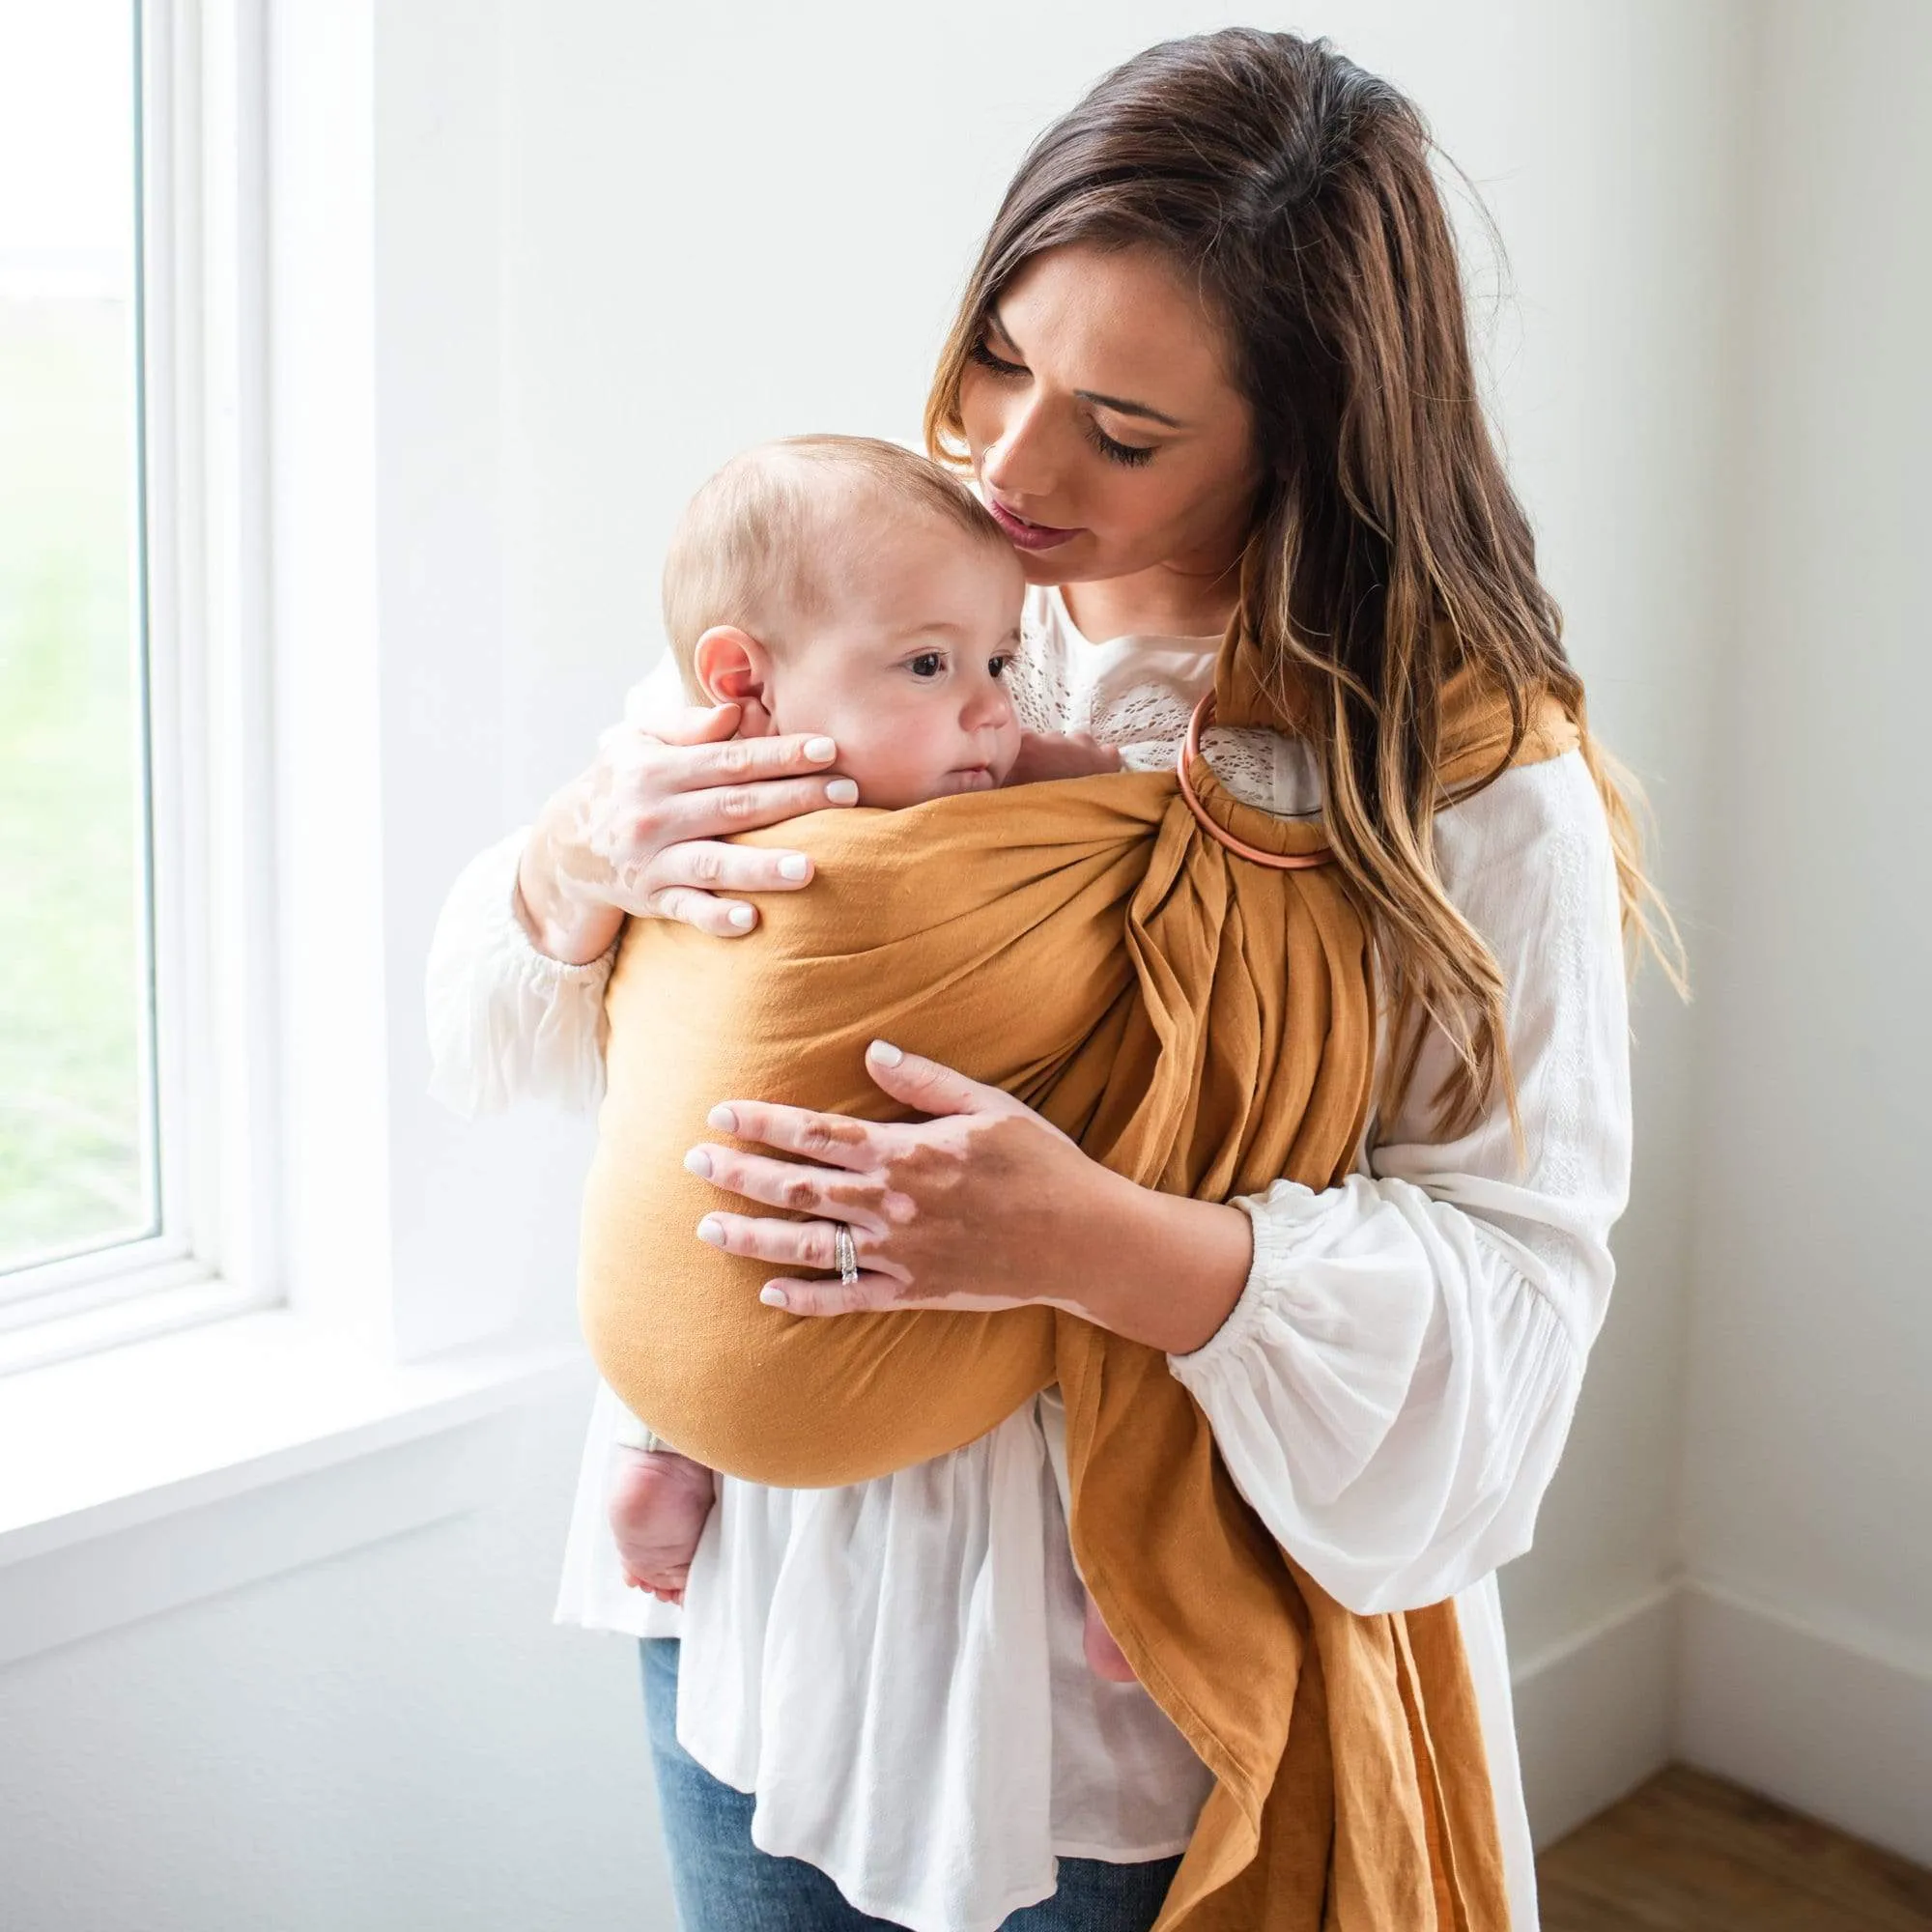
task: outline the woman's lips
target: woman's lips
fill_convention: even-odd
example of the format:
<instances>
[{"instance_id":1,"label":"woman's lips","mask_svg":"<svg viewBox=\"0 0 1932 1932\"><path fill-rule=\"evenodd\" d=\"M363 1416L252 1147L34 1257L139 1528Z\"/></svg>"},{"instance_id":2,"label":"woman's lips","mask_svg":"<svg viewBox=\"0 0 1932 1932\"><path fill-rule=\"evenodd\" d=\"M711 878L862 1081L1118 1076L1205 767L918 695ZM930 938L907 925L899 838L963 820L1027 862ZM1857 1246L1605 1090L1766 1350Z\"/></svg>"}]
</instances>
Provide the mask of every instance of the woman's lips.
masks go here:
<instances>
[{"instance_id":1,"label":"woman's lips","mask_svg":"<svg viewBox=\"0 0 1932 1932\"><path fill-rule=\"evenodd\" d=\"M1080 533L1079 529L1064 529L1034 523L1017 515L989 496L986 505L1005 534L1018 547L1032 551L1044 551L1059 547Z\"/></svg>"}]
</instances>

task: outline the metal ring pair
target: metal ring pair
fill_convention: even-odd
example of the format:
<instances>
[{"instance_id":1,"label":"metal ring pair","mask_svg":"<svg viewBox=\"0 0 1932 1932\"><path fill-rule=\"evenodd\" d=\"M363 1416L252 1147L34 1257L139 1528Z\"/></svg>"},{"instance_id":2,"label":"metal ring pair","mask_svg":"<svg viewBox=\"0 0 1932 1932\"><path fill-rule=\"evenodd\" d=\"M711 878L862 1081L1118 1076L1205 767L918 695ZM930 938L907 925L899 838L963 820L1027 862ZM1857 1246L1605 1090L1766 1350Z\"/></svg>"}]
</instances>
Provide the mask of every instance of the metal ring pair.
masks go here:
<instances>
[{"instance_id":1,"label":"metal ring pair","mask_svg":"<svg viewBox=\"0 0 1932 1932\"><path fill-rule=\"evenodd\" d=\"M855 1244L849 1225L842 1223L835 1223L835 1264L838 1269L841 1286L850 1287L857 1283L860 1273Z\"/></svg>"}]
</instances>

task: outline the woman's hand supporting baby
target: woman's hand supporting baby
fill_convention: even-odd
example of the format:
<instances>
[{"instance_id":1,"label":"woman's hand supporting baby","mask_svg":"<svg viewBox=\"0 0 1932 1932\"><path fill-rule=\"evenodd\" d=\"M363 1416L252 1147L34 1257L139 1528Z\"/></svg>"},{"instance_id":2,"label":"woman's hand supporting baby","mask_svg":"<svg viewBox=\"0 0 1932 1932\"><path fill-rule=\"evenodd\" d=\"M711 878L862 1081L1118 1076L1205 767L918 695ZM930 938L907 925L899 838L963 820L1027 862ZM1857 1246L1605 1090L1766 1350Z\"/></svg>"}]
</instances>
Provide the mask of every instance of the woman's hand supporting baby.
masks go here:
<instances>
[{"instance_id":1,"label":"woman's hand supporting baby","mask_svg":"<svg viewBox=\"0 0 1932 1932\"><path fill-rule=\"evenodd\" d=\"M520 916L533 942L546 955L578 965L598 958L613 945L625 916L671 918L723 937L741 937L757 923L756 908L729 895L799 890L811 879L810 861L801 854L726 843L732 835L823 809L857 804L860 790L849 777L822 775L838 754L831 737L809 734L740 736L741 706L725 705L633 716L603 733L595 762L546 803L524 848L517 878ZM1026 733L1009 784L1119 771L1120 753L1086 734Z\"/></svg>"},{"instance_id":2,"label":"woman's hand supporting baby","mask_svg":"<svg viewBox=\"0 0 1932 1932\"><path fill-rule=\"evenodd\" d=\"M1167 1352L1191 1352L1211 1338L1240 1297L1253 1258L1250 1222L1238 1208L1142 1187L1107 1169L1020 1100L933 1062L875 1040L867 1057L867 1072L892 1097L932 1118L913 1122L881 1122L751 1100L724 1100L709 1117L713 1128L792 1157L774 1158L708 1142L691 1150L686 1166L732 1195L810 1217L801 1220L718 1210L703 1216L696 1233L711 1244L788 1268L833 1269L838 1224L849 1227L861 1273L853 1284L782 1274L766 1285L762 1299L798 1316L923 1307L991 1309L1043 1301Z\"/></svg>"},{"instance_id":3,"label":"woman's hand supporting baby","mask_svg":"<svg viewBox=\"0 0 1932 1932\"><path fill-rule=\"evenodd\" d=\"M654 719L648 730L630 721L604 733L594 763L546 804L526 842L518 872L519 912L533 941L547 955L578 965L599 958L614 942L626 916L669 918L724 937L740 937L756 925L756 909L731 894L795 891L810 881L810 863L805 855L724 843L730 836L822 809L856 804L859 787L848 778L822 775L838 754L832 738L816 735L738 737L740 706L727 704Z\"/></svg>"}]
</instances>

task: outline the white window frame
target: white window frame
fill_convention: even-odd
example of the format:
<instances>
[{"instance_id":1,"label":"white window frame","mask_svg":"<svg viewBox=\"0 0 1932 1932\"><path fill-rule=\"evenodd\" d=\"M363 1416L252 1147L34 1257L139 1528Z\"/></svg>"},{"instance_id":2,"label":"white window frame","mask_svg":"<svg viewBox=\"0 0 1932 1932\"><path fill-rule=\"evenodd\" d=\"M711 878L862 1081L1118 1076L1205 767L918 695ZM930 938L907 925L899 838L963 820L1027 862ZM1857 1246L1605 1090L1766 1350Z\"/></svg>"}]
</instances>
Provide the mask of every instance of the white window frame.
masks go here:
<instances>
[{"instance_id":1,"label":"white window frame","mask_svg":"<svg viewBox=\"0 0 1932 1932\"><path fill-rule=\"evenodd\" d=\"M421 975L435 911L458 866L506 817L497 552L503 41L497 0L146 0L152 98L148 164L173 170L150 202L149 249L177 270L161 306L171 414L152 421L150 456L196 509L156 534L155 622L172 626L178 670L156 690L156 740L176 759L156 796L157 834L180 857L159 943L181 1003L164 1037L171 1104L192 1148L171 1150L179 1248L45 1286L34 1323L1 1330L0 1423L0 1663L500 1499L525 1409L554 1398L582 1405L593 1379L554 1269L569 1249L581 1155L541 1117L462 1123L429 1097Z\"/></svg>"},{"instance_id":2,"label":"white window frame","mask_svg":"<svg viewBox=\"0 0 1932 1932\"><path fill-rule=\"evenodd\" d=\"M147 632L147 767L159 1231L20 1270L0 1280L0 1374L34 1367L278 1301L285 1292L278 1257L273 752L266 555L265 37L260 0L138 0L135 73L140 176L136 338L143 614Z\"/></svg>"}]
</instances>

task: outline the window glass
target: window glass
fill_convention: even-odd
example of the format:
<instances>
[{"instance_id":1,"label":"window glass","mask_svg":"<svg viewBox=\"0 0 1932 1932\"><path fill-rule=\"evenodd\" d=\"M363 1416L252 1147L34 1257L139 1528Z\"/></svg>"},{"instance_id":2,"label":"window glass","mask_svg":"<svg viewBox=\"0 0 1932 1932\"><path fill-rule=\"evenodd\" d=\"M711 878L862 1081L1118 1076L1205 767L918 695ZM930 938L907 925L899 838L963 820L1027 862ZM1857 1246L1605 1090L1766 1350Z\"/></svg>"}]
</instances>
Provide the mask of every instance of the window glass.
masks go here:
<instances>
[{"instance_id":1,"label":"window glass","mask_svg":"<svg viewBox=\"0 0 1932 1932\"><path fill-rule=\"evenodd\" d=\"M138 344L136 19L126 0L0 0L0 1271L135 1238L158 1227L142 587Z\"/></svg>"}]
</instances>

